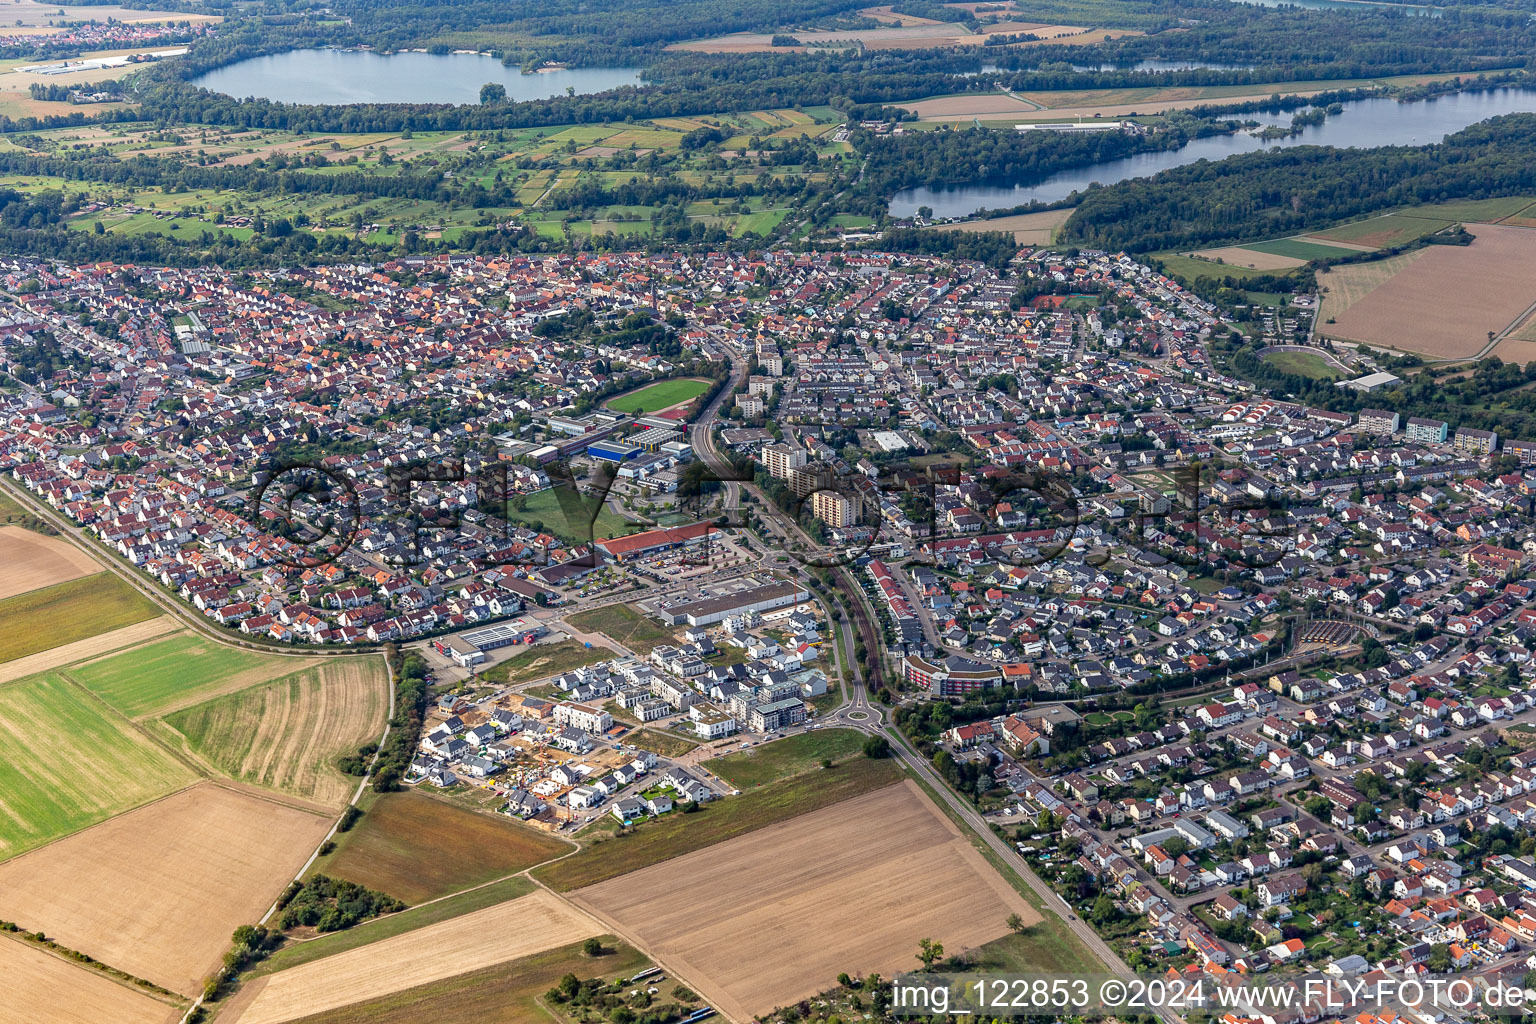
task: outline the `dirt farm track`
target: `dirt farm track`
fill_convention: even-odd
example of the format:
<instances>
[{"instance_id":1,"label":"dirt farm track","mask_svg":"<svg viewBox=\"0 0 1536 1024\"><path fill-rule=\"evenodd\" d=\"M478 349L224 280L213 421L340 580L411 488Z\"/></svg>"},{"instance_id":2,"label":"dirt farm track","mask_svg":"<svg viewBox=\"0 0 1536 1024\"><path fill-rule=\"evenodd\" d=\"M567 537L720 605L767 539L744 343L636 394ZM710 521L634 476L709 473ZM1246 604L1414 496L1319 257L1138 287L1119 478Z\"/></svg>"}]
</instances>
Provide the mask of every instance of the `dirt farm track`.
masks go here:
<instances>
[{"instance_id":1,"label":"dirt farm track","mask_svg":"<svg viewBox=\"0 0 1536 1024\"><path fill-rule=\"evenodd\" d=\"M912 781L906 781L578 891L571 898L672 966L712 1004L739 1021L827 989L840 971L890 974L915 967L918 939L936 938L951 955L1007 934L1006 918L1016 911L1028 924L1040 921L1040 914L1021 898Z\"/></svg>"}]
</instances>

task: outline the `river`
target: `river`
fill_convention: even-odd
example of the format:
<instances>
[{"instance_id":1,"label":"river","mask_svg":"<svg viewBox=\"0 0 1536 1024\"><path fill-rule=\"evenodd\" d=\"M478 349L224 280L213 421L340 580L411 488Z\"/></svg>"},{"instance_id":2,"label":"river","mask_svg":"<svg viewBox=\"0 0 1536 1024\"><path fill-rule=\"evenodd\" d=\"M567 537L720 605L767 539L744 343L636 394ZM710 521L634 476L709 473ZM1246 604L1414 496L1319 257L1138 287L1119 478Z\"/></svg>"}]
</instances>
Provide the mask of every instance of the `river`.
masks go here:
<instances>
[{"instance_id":1,"label":"river","mask_svg":"<svg viewBox=\"0 0 1536 1024\"><path fill-rule=\"evenodd\" d=\"M305 49L252 58L214 70L194 80L192 84L242 99L250 96L287 103L339 104L362 103L478 103L481 86L492 82L504 85L510 100L532 100L564 95L570 87L578 94L588 94L640 83L639 69L613 68L569 68L529 74L485 54L405 52L385 54L357 50Z\"/></svg>"},{"instance_id":2,"label":"river","mask_svg":"<svg viewBox=\"0 0 1536 1024\"><path fill-rule=\"evenodd\" d=\"M1375 98L1344 103L1344 112L1289 138L1265 141L1245 133L1197 139L1177 150L1146 153L1054 174L1040 181L907 189L895 194L888 207L893 217L913 216L921 206L930 206L938 218L964 217L983 210L1011 208L1034 201L1057 202L1095 182L1105 185L1149 175L1204 159L1215 160L1256 150L1298 145L1332 145L1342 147L1430 144L1475 123L1497 115L1516 112L1536 112L1536 89L1504 89L1480 92L1464 92L1406 104L1390 98ZM1236 116L1269 124L1289 125L1292 113L1278 115L1248 114Z\"/></svg>"}]
</instances>

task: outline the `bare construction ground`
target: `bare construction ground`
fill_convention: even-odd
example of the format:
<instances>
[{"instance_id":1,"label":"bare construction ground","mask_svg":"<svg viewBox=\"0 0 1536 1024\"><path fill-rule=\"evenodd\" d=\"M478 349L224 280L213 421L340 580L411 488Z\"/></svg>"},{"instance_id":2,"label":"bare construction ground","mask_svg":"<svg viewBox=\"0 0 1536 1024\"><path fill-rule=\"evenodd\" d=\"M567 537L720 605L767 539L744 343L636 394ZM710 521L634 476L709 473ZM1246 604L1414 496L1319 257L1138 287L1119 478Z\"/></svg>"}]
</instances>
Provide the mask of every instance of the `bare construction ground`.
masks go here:
<instances>
[{"instance_id":1,"label":"bare construction ground","mask_svg":"<svg viewBox=\"0 0 1536 1024\"><path fill-rule=\"evenodd\" d=\"M173 615L164 615L0 664L0 684L135 646L180 629L180 622Z\"/></svg>"},{"instance_id":2,"label":"bare construction ground","mask_svg":"<svg viewBox=\"0 0 1536 1024\"><path fill-rule=\"evenodd\" d=\"M597 922L549 892L541 890L523 897L261 978L243 990L220 1017L231 1024L277 1024L386 995L530 955L605 932Z\"/></svg>"},{"instance_id":3,"label":"bare construction ground","mask_svg":"<svg viewBox=\"0 0 1536 1024\"><path fill-rule=\"evenodd\" d=\"M1015 240L1021 244L1037 246L1049 245L1053 242L1057 231L1073 212L1070 208L988 219L976 219L934 226L934 230L944 231L1011 232Z\"/></svg>"},{"instance_id":4,"label":"bare construction ground","mask_svg":"<svg viewBox=\"0 0 1536 1024\"><path fill-rule=\"evenodd\" d=\"M1185 254L1190 256L1201 257L1212 261L1221 260L1223 265L1232 265L1261 270L1285 270L1304 265L1305 261L1292 257L1256 251L1236 246L1230 246L1221 248L1203 250ZM1220 266L1213 262L1212 274L1220 275Z\"/></svg>"},{"instance_id":5,"label":"bare construction ground","mask_svg":"<svg viewBox=\"0 0 1536 1024\"><path fill-rule=\"evenodd\" d=\"M169 1024L181 1018L183 1012L82 966L76 965L19 940L0 937L0 978L5 979L4 1020L56 1024Z\"/></svg>"},{"instance_id":6,"label":"bare construction ground","mask_svg":"<svg viewBox=\"0 0 1536 1024\"><path fill-rule=\"evenodd\" d=\"M0 866L0 918L17 922L121 970L181 993L196 994L227 948L233 928L257 921L329 830L329 818L207 783L134 810Z\"/></svg>"},{"instance_id":7,"label":"bare construction ground","mask_svg":"<svg viewBox=\"0 0 1536 1024\"><path fill-rule=\"evenodd\" d=\"M1318 332L1326 336L1419 353L1436 358L1462 358L1474 355L1487 346L1489 332L1502 332L1536 302L1536 281L1530 270L1536 263L1536 230L1498 225L1477 225L1473 232L1477 239L1469 246L1432 246L1381 262L1339 267L1319 277L1319 285L1328 288L1319 317Z\"/></svg>"},{"instance_id":8,"label":"bare construction ground","mask_svg":"<svg viewBox=\"0 0 1536 1024\"><path fill-rule=\"evenodd\" d=\"M641 944L733 1019L743 1020L831 987L838 972L891 974L917 967L918 939L935 938L951 955L1007 934L1006 918L1015 911L1029 924L1041 920L1040 914L1021 898L911 780L577 891L572 899Z\"/></svg>"},{"instance_id":9,"label":"bare construction ground","mask_svg":"<svg viewBox=\"0 0 1536 1024\"><path fill-rule=\"evenodd\" d=\"M52 537L15 526L0 527L0 564L6 568L0 575L0 599L99 572L103 567L82 550L60 537Z\"/></svg>"}]
</instances>

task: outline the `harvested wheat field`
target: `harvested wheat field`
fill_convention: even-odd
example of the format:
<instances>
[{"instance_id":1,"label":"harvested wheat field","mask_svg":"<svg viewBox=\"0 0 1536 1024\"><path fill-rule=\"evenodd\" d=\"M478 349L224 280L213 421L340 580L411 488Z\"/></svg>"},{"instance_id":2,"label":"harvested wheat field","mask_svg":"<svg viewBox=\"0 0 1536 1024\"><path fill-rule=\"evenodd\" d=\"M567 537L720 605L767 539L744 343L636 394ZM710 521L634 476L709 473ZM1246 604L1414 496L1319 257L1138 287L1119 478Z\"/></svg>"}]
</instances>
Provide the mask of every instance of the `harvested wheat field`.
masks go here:
<instances>
[{"instance_id":1,"label":"harvested wheat field","mask_svg":"<svg viewBox=\"0 0 1536 1024\"><path fill-rule=\"evenodd\" d=\"M102 567L86 553L60 537L51 537L16 526L0 527L0 564L6 565L5 572L0 575L0 600L41 587L74 579L100 571Z\"/></svg>"},{"instance_id":2,"label":"harvested wheat field","mask_svg":"<svg viewBox=\"0 0 1536 1024\"><path fill-rule=\"evenodd\" d=\"M54 668L77 663L116 651L136 646L180 629L180 621L173 616L164 615L151 619L0 664L0 684Z\"/></svg>"},{"instance_id":3,"label":"harvested wheat field","mask_svg":"<svg viewBox=\"0 0 1536 1024\"><path fill-rule=\"evenodd\" d=\"M910 780L577 891L571 898L672 968L727 1015L740 1021L831 987L837 972L890 974L915 968L918 939L930 936L954 954L1008 934L1005 918L1015 912L1031 924L1041 915L1015 892Z\"/></svg>"},{"instance_id":4,"label":"harvested wheat field","mask_svg":"<svg viewBox=\"0 0 1536 1024\"><path fill-rule=\"evenodd\" d=\"M57 1024L171 1024L181 1018L182 1011L82 966L72 964L19 940L0 938L0 976L5 982L5 1020Z\"/></svg>"},{"instance_id":5,"label":"harvested wheat field","mask_svg":"<svg viewBox=\"0 0 1536 1024\"><path fill-rule=\"evenodd\" d=\"M1319 284L1327 289L1319 316L1318 332L1332 338L1350 340L1423 354L1435 358L1462 358L1474 355L1487 345L1489 332L1502 332L1536 301L1536 280L1529 269L1536 264L1536 229L1478 224L1473 230L1476 240L1469 246L1432 246L1381 262L1339 267L1319 277Z\"/></svg>"},{"instance_id":6,"label":"harvested wheat field","mask_svg":"<svg viewBox=\"0 0 1536 1024\"><path fill-rule=\"evenodd\" d=\"M239 779L338 807L349 799L357 783L334 767L337 756L379 739L387 715L388 687L386 671L381 657L332 659L275 680L210 700L167 716L163 722L190 753L214 769Z\"/></svg>"},{"instance_id":7,"label":"harvested wheat field","mask_svg":"<svg viewBox=\"0 0 1536 1024\"><path fill-rule=\"evenodd\" d=\"M220 1018L227 1024L279 1024L527 956L606 932L596 921L553 894L541 890L510 901L258 979L243 990Z\"/></svg>"},{"instance_id":8,"label":"harvested wheat field","mask_svg":"<svg viewBox=\"0 0 1536 1024\"><path fill-rule=\"evenodd\" d=\"M205 783L115 818L0 866L0 917L44 933L109 965L178 992L195 995L226 949L234 927L257 921L308 858L332 824L328 817Z\"/></svg>"},{"instance_id":9,"label":"harvested wheat field","mask_svg":"<svg viewBox=\"0 0 1536 1024\"><path fill-rule=\"evenodd\" d=\"M1262 252L1235 246L1202 250L1184 255L1203 258L1213 261L1220 260L1223 265L1244 267L1261 270L1285 270L1304 265L1304 260L1282 255ZM1220 274L1220 266L1213 263L1212 272Z\"/></svg>"},{"instance_id":10,"label":"harvested wheat field","mask_svg":"<svg viewBox=\"0 0 1536 1024\"><path fill-rule=\"evenodd\" d=\"M1014 240L1022 244L1036 246L1048 245L1053 242L1057 231L1071 215L1072 209L1062 209L987 219L975 219L933 226L933 230L943 231L1012 232Z\"/></svg>"}]
</instances>

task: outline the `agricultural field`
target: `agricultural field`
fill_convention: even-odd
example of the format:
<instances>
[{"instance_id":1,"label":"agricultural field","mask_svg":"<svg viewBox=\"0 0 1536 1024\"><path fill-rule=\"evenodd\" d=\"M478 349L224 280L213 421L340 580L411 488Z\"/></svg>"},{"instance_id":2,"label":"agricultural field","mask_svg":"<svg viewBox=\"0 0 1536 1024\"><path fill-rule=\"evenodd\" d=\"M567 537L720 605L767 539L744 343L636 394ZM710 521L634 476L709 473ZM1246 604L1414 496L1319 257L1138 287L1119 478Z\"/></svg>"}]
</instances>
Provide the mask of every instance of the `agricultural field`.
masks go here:
<instances>
[{"instance_id":1,"label":"agricultural field","mask_svg":"<svg viewBox=\"0 0 1536 1024\"><path fill-rule=\"evenodd\" d=\"M601 633L620 645L642 656L648 656L656 646L674 642L673 631L666 629L626 604L615 604L575 614L565 619L570 625L584 632Z\"/></svg>"},{"instance_id":2,"label":"agricultural field","mask_svg":"<svg viewBox=\"0 0 1536 1024\"><path fill-rule=\"evenodd\" d=\"M0 686L0 842L0 860L67 835L194 782L196 777L190 770L58 673L47 673ZM1 912L0 918L16 919Z\"/></svg>"},{"instance_id":3,"label":"agricultural field","mask_svg":"<svg viewBox=\"0 0 1536 1024\"><path fill-rule=\"evenodd\" d=\"M536 888L526 877L514 876L406 910L365 921L342 931L319 934L314 937L288 943L245 973L248 978L271 974L356 948L524 896Z\"/></svg>"},{"instance_id":4,"label":"agricultural field","mask_svg":"<svg viewBox=\"0 0 1536 1024\"><path fill-rule=\"evenodd\" d=\"M1384 261L1336 268L1318 280L1324 291L1317 330L1321 335L1423 354L1431 358L1466 358L1487 347L1489 335L1507 329L1536 299L1536 283L1528 272L1536 258L1536 230L1506 226L1478 225L1471 246L1431 246Z\"/></svg>"},{"instance_id":5,"label":"agricultural field","mask_svg":"<svg viewBox=\"0 0 1536 1024\"><path fill-rule=\"evenodd\" d=\"M1444 219L1428 219L1396 213L1311 232L1309 237L1327 241L1334 241L1380 248L1388 248L1406 243L1449 227L1452 221Z\"/></svg>"},{"instance_id":6,"label":"agricultural field","mask_svg":"<svg viewBox=\"0 0 1536 1024\"><path fill-rule=\"evenodd\" d=\"M563 641L554 643L538 644L497 663L479 674L479 678L489 683L516 684L557 675L615 657L615 652L608 648L596 645L590 648L576 641Z\"/></svg>"},{"instance_id":7,"label":"agricultural field","mask_svg":"<svg viewBox=\"0 0 1536 1024\"><path fill-rule=\"evenodd\" d=\"M173 1024L181 1018L183 1011L101 975L16 939L0 937L0 975L6 982L5 1004L8 1020L56 1024Z\"/></svg>"},{"instance_id":8,"label":"agricultural field","mask_svg":"<svg viewBox=\"0 0 1536 1024\"><path fill-rule=\"evenodd\" d=\"M0 918L19 922L125 972L188 995L196 994L226 949L233 928L257 920L315 848L331 825L327 817L212 784L202 784L123 815L0 867Z\"/></svg>"},{"instance_id":9,"label":"agricultural field","mask_svg":"<svg viewBox=\"0 0 1536 1024\"><path fill-rule=\"evenodd\" d=\"M138 9L114 5L90 6L66 6L42 3L37 0L10 0L3 6L3 15L9 33L11 26L48 29L50 22L71 21L106 21L110 19L123 23L138 24L170 21L217 22L221 20L220 16L164 10Z\"/></svg>"},{"instance_id":10,"label":"agricultural field","mask_svg":"<svg viewBox=\"0 0 1536 1024\"><path fill-rule=\"evenodd\" d=\"M229 776L333 807L344 805L358 783L335 767L336 757L378 740L388 713L388 677L380 657L329 659L289 675L177 711L163 719L163 725L192 756Z\"/></svg>"},{"instance_id":11,"label":"agricultural field","mask_svg":"<svg viewBox=\"0 0 1536 1024\"><path fill-rule=\"evenodd\" d=\"M709 771L738 789L749 789L795 775L821 770L822 759L836 761L861 754L865 735L853 729L826 729L797 734L713 759L706 764Z\"/></svg>"},{"instance_id":12,"label":"agricultural field","mask_svg":"<svg viewBox=\"0 0 1536 1024\"><path fill-rule=\"evenodd\" d=\"M0 664L0 683L6 682L96 658L111 652L133 647L162 636L179 631L182 627L179 618L166 614L77 641Z\"/></svg>"},{"instance_id":13,"label":"agricultural field","mask_svg":"<svg viewBox=\"0 0 1536 1024\"><path fill-rule=\"evenodd\" d=\"M561 947L607 931L598 922L560 898L541 890L516 899L252 981L230 1004L220 1018L228 1024L277 1024L375 999Z\"/></svg>"},{"instance_id":14,"label":"agricultural field","mask_svg":"<svg viewBox=\"0 0 1536 1024\"><path fill-rule=\"evenodd\" d=\"M660 381L610 400L606 405L615 411L637 415L651 414L688 402L709 390L713 383L707 379L686 378L682 379Z\"/></svg>"},{"instance_id":15,"label":"agricultural field","mask_svg":"<svg viewBox=\"0 0 1536 1024\"><path fill-rule=\"evenodd\" d=\"M1352 247L1343 247L1326 245L1295 238L1284 238L1270 241L1251 243L1241 248L1258 253L1275 255L1303 261L1318 259L1332 259L1349 256L1356 250Z\"/></svg>"},{"instance_id":16,"label":"agricultural field","mask_svg":"<svg viewBox=\"0 0 1536 1024\"><path fill-rule=\"evenodd\" d=\"M379 795L350 831L337 836L337 850L319 861L314 870L385 892L414 905L499 879L570 851L570 844L507 818L469 811L417 792L402 792Z\"/></svg>"},{"instance_id":17,"label":"agricultural field","mask_svg":"<svg viewBox=\"0 0 1536 1024\"><path fill-rule=\"evenodd\" d=\"M1229 268L1243 268L1265 272L1287 271L1303 265L1305 260L1289 255L1261 252L1250 247L1236 246L1227 246L1188 253L1186 257L1192 261L1200 259L1212 264L1209 274L1224 273Z\"/></svg>"},{"instance_id":18,"label":"agricultural field","mask_svg":"<svg viewBox=\"0 0 1536 1024\"><path fill-rule=\"evenodd\" d=\"M0 600L46 586L71 580L101 571L102 566L87 554L61 537L49 536L14 526L2 526L0 530L0 564L5 566L4 574L0 576Z\"/></svg>"},{"instance_id":19,"label":"agricultural field","mask_svg":"<svg viewBox=\"0 0 1536 1024\"><path fill-rule=\"evenodd\" d=\"M1043 246L1052 244L1060 228L1072 213L1071 208L994 218L981 218L931 226L933 230L944 231L1011 232L1015 240L1023 245Z\"/></svg>"},{"instance_id":20,"label":"agricultural field","mask_svg":"<svg viewBox=\"0 0 1536 1024\"><path fill-rule=\"evenodd\" d=\"M428 1020L459 1021L493 1021L497 1024L549 1024L552 1018L542 998L565 974L608 979L629 978L652 964L644 955L610 935L599 936L606 953L597 959L586 956L579 943L571 943L494 966L440 980L304 1018L304 1024L416 1024Z\"/></svg>"},{"instance_id":21,"label":"agricultural field","mask_svg":"<svg viewBox=\"0 0 1536 1024\"><path fill-rule=\"evenodd\" d=\"M632 834L621 837L591 837L591 843L579 853L534 870L534 877L560 892L594 884L729 840L823 807L887 786L904 778L901 768L891 759L874 760L861 757L850 760L829 772L820 772L761 786L738 797L710 802L693 815L674 814L639 825Z\"/></svg>"},{"instance_id":22,"label":"agricultural field","mask_svg":"<svg viewBox=\"0 0 1536 1024\"><path fill-rule=\"evenodd\" d=\"M160 611L115 574L103 572L32 590L0 601L0 664L9 661L91 637L156 616Z\"/></svg>"},{"instance_id":23,"label":"agricultural field","mask_svg":"<svg viewBox=\"0 0 1536 1024\"><path fill-rule=\"evenodd\" d=\"M915 19L915 22L867 29L789 31L802 45L776 47L772 45L773 33L735 33L717 37L674 44L667 49L713 53L804 52L812 44L817 47L860 46L868 50L907 49L984 45L991 35L1031 34L1043 41L1080 44L1089 41L1086 37L1095 36L1095 42L1104 37L1079 26L1057 25L1020 21L1003 21L986 24L983 32L974 32L957 23ZM1117 30L1115 36L1135 35L1133 31Z\"/></svg>"},{"instance_id":24,"label":"agricultural field","mask_svg":"<svg viewBox=\"0 0 1536 1024\"><path fill-rule=\"evenodd\" d=\"M185 630L177 635L71 668L71 676L128 718L163 715L218 694L231 692L315 664L314 659L269 656L221 644Z\"/></svg>"},{"instance_id":25,"label":"agricultural field","mask_svg":"<svg viewBox=\"0 0 1536 1024\"><path fill-rule=\"evenodd\" d=\"M958 828L934 807L914 783L906 782L808 813L757 832L577 891L571 899L640 942L696 985L707 1001L735 1019L745 1019L832 987L836 972L892 974L912 968L919 938L933 938L955 953L1007 935L1006 917L1015 912L1030 924L1041 917L982 857ZM686 886L690 899L677 900L678 888Z\"/></svg>"}]
</instances>

